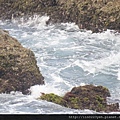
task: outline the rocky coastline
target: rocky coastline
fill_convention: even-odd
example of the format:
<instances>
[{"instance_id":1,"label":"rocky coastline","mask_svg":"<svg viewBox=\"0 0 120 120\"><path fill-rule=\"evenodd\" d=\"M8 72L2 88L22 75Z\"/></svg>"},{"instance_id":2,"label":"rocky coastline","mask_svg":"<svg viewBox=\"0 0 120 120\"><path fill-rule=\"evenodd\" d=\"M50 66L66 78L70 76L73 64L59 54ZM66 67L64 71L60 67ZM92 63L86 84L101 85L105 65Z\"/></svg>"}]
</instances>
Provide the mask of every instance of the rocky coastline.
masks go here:
<instances>
[{"instance_id":1,"label":"rocky coastline","mask_svg":"<svg viewBox=\"0 0 120 120\"><path fill-rule=\"evenodd\" d=\"M120 32L120 0L35 0L37 1L31 0L20 0L22 1L14 0L0 0L0 19L3 20L22 17L25 16L27 17L32 16L35 14L42 15L47 15L51 18L47 22L47 24L52 24L64 22L73 22L78 25L80 29L84 29L91 30L94 32L101 32L107 29L115 30ZM9 93L12 91L19 91L25 94L29 93L28 89L32 86L38 84L44 85L44 78L40 72L35 59L34 53L30 50L23 47L15 38L11 37L7 31L0 30L0 93ZM115 111L119 111L119 105L118 103L107 105L107 97L110 97L110 93L108 89L102 86L98 86L88 85L87 86L81 87L81 86L73 88L70 92L66 93L63 97L53 94L54 93L48 94L43 94L39 99L45 100L67 107L77 109L89 109L94 110L99 112L102 111L108 112Z\"/></svg>"},{"instance_id":2,"label":"rocky coastline","mask_svg":"<svg viewBox=\"0 0 120 120\"><path fill-rule=\"evenodd\" d=\"M80 86L72 88L73 89L69 92L68 92L63 96L62 97L54 94L52 93L48 94L42 93L42 94L39 99L45 100L51 102L58 104L62 106L74 109L88 109L93 110L99 112L109 112L118 111L116 112L120 111L119 108L119 103L112 103L108 104L107 100L108 99L106 98L111 96L109 91L106 87L100 86L88 85L84 85L86 86Z\"/></svg>"},{"instance_id":3,"label":"rocky coastline","mask_svg":"<svg viewBox=\"0 0 120 120\"><path fill-rule=\"evenodd\" d=\"M10 19L13 17L31 16L35 14L42 15L43 15L47 14L50 18L48 22L46 23L55 23L68 22L72 22L76 23L79 27L80 29L84 29L91 30L94 32L101 32L107 29L111 29L120 32L120 0L34 0L24 0L20 1L14 0L1 0L0 3L0 19Z\"/></svg>"}]
</instances>

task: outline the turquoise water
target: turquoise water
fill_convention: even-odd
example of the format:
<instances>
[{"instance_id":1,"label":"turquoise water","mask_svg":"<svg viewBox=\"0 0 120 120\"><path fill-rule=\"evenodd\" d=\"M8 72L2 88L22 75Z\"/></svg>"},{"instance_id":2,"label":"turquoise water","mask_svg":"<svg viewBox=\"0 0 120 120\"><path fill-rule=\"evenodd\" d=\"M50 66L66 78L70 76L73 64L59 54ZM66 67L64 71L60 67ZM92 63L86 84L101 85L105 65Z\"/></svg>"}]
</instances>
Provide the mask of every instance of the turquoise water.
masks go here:
<instances>
[{"instance_id":1,"label":"turquoise water","mask_svg":"<svg viewBox=\"0 0 120 120\"><path fill-rule=\"evenodd\" d=\"M31 86L30 90L33 94L25 96L18 92L9 94L0 94L1 98L0 111L2 113L31 113L48 114L46 113L53 114L63 114L74 113L72 114L83 113L88 114L96 113L95 111L87 110L78 110L66 108L60 106L46 101L39 101L35 99L40 96L40 92L50 93L52 92L59 95L64 95L68 91L70 91L72 87L77 86L89 84L98 85L102 85L106 87L110 90L111 96L112 97L108 99L111 101L120 103L120 34L113 31L108 30L104 32L100 33L93 33L90 31L84 30L80 30L76 24L72 23L64 23L52 25L46 25L45 23L49 17L45 16L40 17L36 15L32 18L26 19L22 18L18 20L13 19L12 21L0 21L0 27L9 31L10 35L18 39L21 44L25 47L31 49L35 54L37 60L37 64L42 74L45 78L45 85L39 86L41 85Z\"/></svg>"}]
</instances>

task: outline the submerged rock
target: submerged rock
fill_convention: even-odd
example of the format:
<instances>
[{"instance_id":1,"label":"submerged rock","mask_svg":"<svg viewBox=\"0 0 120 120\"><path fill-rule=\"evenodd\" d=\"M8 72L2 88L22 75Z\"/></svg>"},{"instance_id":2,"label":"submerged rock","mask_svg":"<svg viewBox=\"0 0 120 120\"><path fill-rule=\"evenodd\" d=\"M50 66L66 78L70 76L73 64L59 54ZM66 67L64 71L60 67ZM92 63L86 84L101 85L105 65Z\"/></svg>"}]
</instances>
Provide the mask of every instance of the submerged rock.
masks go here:
<instances>
[{"instance_id":1,"label":"submerged rock","mask_svg":"<svg viewBox=\"0 0 120 120\"><path fill-rule=\"evenodd\" d=\"M30 87L31 86L38 84L44 84L44 79L40 72L38 66L37 68L35 57L32 51L23 47L22 46L17 40L9 35L8 32L1 30L0 31L0 93L8 93L12 91L20 91L25 94L27 94L28 91L27 91Z\"/></svg>"},{"instance_id":2,"label":"submerged rock","mask_svg":"<svg viewBox=\"0 0 120 120\"><path fill-rule=\"evenodd\" d=\"M85 85L85 86L74 87L71 91L67 93L62 97L59 96L52 93L48 94L43 94L40 98L40 99L50 101L48 102L53 102L60 105L71 108L76 109L87 109L94 110L99 112L102 111L106 112L117 111L119 110L119 105L118 103L110 104L107 103L107 97L110 97L110 93L108 89L102 86Z\"/></svg>"},{"instance_id":3,"label":"submerged rock","mask_svg":"<svg viewBox=\"0 0 120 120\"><path fill-rule=\"evenodd\" d=\"M3 19L10 19L13 17L19 17L24 16L33 15L36 13L39 15L44 15L46 14L51 17L47 23L51 23L66 22L73 22L75 23L80 27L78 28L91 30L94 32L100 32L107 29L111 29L118 30L120 33L120 0L21 0L23 1L15 0L0 0L0 18Z\"/></svg>"}]
</instances>

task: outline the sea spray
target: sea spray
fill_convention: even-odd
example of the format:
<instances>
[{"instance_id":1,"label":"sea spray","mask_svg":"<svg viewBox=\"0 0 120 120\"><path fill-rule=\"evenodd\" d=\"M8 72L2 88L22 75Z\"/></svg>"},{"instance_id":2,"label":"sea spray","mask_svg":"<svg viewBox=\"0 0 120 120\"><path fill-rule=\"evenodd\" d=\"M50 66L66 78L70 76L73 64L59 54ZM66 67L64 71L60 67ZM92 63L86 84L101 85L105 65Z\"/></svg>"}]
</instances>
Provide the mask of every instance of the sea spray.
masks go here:
<instances>
[{"instance_id":1,"label":"sea spray","mask_svg":"<svg viewBox=\"0 0 120 120\"><path fill-rule=\"evenodd\" d=\"M114 102L116 100L120 103L119 95L120 89L119 73L120 65L120 56L119 58L120 50L120 44L119 37L120 39L120 34L110 30L100 33L93 33L90 31L85 30L81 30L73 23L66 23L46 25L46 21L50 18L46 16L35 16L26 19L22 18L18 20L14 19L11 21L0 21L0 27L9 31L12 36L17 38L22 45L32 50L35 54L36 60L40 70L42 74L45 78L45 85L41 85L31 86L30 90L32 95L24 96L18 96L17 94L13 95L8 95L0 94L1 98L0 111L2 113L35 113L44 114L51 113L56 114L74 113L72 114L79 113L83 113L87 114L96 113L95 111L87 110L77 110L65 108L55 104L49 102L43 101L38 101L36 98L40 96L42 92L45 93L54 93L61 96L68 91L73 87L83 84L103 85L109 89L111 93L111 98ZM18 104L16 101L20 99L21 104Z\"/></svg>"}]
</instances>

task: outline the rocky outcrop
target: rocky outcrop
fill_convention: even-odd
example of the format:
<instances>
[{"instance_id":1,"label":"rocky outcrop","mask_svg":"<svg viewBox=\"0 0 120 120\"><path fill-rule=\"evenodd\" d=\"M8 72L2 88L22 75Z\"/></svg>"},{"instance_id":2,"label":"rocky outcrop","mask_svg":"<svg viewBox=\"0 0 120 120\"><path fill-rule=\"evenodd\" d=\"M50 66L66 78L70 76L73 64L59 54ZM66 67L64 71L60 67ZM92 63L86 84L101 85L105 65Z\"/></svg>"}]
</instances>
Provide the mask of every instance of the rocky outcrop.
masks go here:
<instances>
[{"instance_id":1,"label":"rocky outcrop","mask_svg":"<svg viewBox=\"0 0 120 120\"><path fill-rule=\"evenodd\" d=\"M94 32L100 32L107 29L112 29L120 31L120 0L24 0L20 1L16 0L1 0L0 3L0 18L3 19L10 19L13 17L18 17L32 15L36 13L40 15L48 14L47 15L51 17L47 23L51 23L66 22L74 22L82 29L86 29L91 30Z\"/></svg>"},{"instance_id":2,"label":"rocky outcrop","mask_svg":"<svg viewBox=\"0 0 120 120\"><path fill-rule=\"evenodd\" d=\"M54 6L56 6L57 5L56 0L20 0L22 1L14 0L0 0L0 18L3 19L11 19L13 17L29 16L30 16L36 13L40 15L43 15L47 13L48 11L48 9L52 9L53 8L54 10Z\"/></svg>"},{"instance_id":3,"label":"rocky outcrop","mask_svg":"<svg viewBox=\"0 0 120 120\"><path fill-rule=\"evenodd\" d=\"M38 99L46 100L50 102L53 102L60 105L71 108L78 109L88 109L98 111L98 112L103 111L108 112L115 111L119 111L119 105L118 103L110 104L107 103L107 97L110 97L110 93L108 89L102 86L85 85L85 86L74 87L71 91L67 93L62 97L59 96L52 93L48 94L42 94L42 96Z\"/></svg>"},{"instance_id":4,"label":"rocky outcrop","mask_svg":"<svg viewBox=\"0 0 120 120\"><path fill-rule=\"evenodd\" d=\"M17 40L9 35L7 31L0 30L0 93L8 93L12 91L20 91L24 94L27 94L27 91L30 87L31 86L38 84L44 84L44 79L40 72L38 66L37 68L35 57L32 51L23 47L22 46Z\"/></svg>"},{"instance_id":5,"label":"rocky outcrop","mask_svg":"<svg viewBox=\"0 0 120 120\"><path fill-rule=\"evenodd\" d=\"M63 22L74 22L80 27L78 28L92 30L94 32L100 32L104 30L109 29L120 30L120 0L64 0L58 0L58 5L61 6L61 10L57 10L59 11L59 13L62 11L61 16L60 14L56 13L58 14L52 16L51 19L58 18L55 16L59 15L60 16L59 19Z\"/></svg>"}]
</instances>

